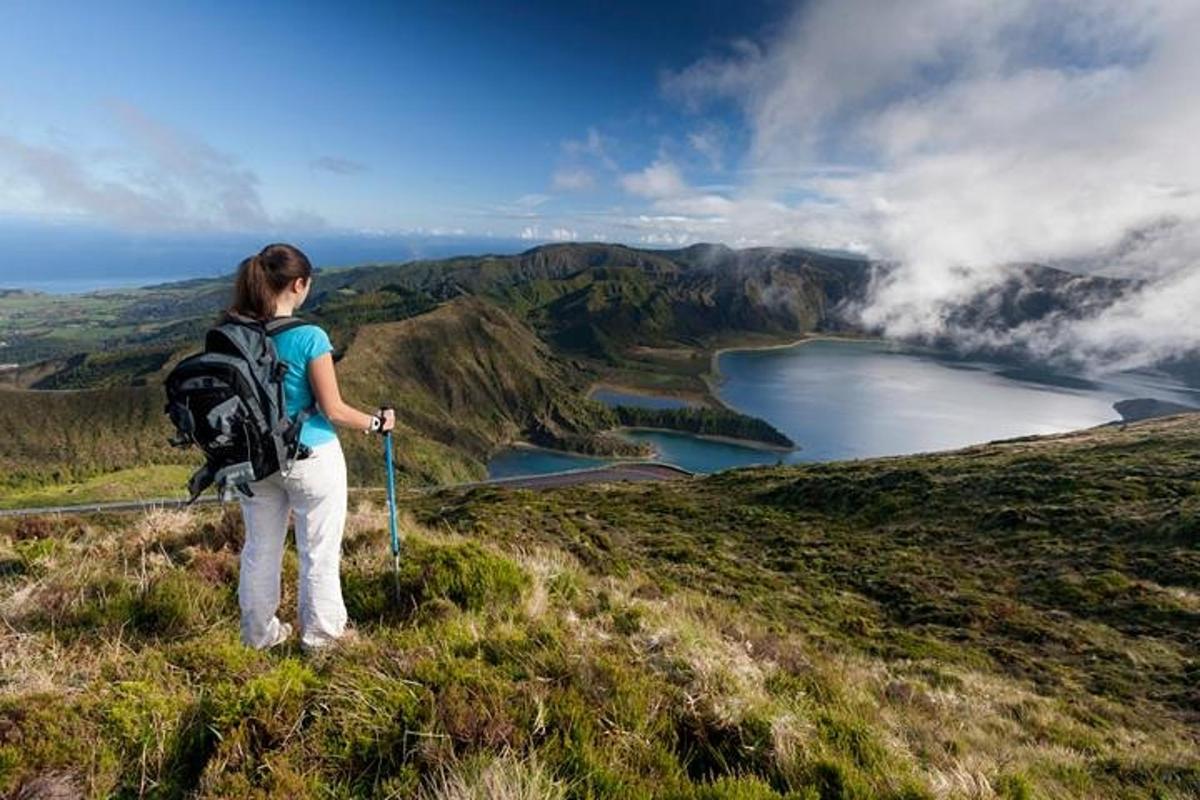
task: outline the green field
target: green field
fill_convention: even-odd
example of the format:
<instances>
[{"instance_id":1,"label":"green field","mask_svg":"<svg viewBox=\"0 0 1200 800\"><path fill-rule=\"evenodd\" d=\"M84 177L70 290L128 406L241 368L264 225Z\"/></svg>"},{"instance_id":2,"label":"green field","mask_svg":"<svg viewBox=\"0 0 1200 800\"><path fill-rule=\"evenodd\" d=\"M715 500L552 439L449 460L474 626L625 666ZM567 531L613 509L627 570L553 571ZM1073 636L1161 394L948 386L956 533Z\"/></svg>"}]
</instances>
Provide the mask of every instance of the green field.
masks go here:
<instances>
[{"instance_id":1,"label":"green field","mask_svg":"<svg viewBox=\"0 0 1200 800\"><path fill-rule=\"evenodd\" d=\"M242 530L236 508L0 520L0 795L207 797L638 798L1184 798L1200 796L1200 417L1192 415L1043 439L1017 440L940 455L735 471L692 481L576 487L538 492L490 488L403 496L405 546L397 600L379 491L356 497L348 524L342 575L346 602L364 638L341 652L306 659L292 644L266 654L237 643L236 577ZM284 619L294 613L296 561L285 557Z\"/></svg>"},{"instance_id":2,"label":"green field","mask_svg":"<svg viewBox=\"0 0 1200 800\"><path fill-rule=\"evenodd\" d=\"M103 473L81 481L61 483L51 483L32 488L6 490L0 500L0 509L52 506L99 502L187 497L186 485L194 467L182 465L161 465L145 467L136 467Z\"/></svg>"}]
</instances>

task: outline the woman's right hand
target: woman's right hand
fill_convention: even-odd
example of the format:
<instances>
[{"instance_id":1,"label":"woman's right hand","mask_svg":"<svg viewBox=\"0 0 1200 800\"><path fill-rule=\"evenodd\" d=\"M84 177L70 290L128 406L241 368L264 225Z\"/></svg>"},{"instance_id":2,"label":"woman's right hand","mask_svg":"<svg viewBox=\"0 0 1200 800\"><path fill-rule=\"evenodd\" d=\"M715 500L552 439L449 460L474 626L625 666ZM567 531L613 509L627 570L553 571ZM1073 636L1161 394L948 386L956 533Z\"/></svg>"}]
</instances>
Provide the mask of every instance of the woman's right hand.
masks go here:
<instances>
[{"instance_id":1,"label":"woman's right hand","mask_svg":"<svg viewBox=\"0 0 1200 800\"><path fill-rule=\"evenodd\" d=\"M383 420L381 431L386 432L393 430L395 423L395 413L393 408L381 408L379 412Z\"/></svg>"}]
</instances>

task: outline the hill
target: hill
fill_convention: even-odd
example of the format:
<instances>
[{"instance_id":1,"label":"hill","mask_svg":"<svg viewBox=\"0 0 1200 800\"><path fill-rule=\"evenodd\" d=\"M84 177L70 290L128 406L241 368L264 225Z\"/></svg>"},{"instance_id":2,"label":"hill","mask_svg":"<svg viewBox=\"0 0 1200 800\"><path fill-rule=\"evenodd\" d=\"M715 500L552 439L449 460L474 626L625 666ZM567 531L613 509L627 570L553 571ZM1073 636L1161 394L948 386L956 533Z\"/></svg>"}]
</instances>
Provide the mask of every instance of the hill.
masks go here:
<instances>
[{"instance_id":1,"label":"hill","mask_svg":"<svg viewBox=\"0 0 1200 800\"><path fill-rule=\"evenodd\" d=\"M487 455L514 438L586 453L633 454L632 447L602 432L641 413L615 414L584 398L591 383L672 393L702 408L657 416L656 422L685 430L746 435L778 445L784 441L763 422L728 413L712 390L712 353L721 346L777 343L816 333L856 334L843 312L862 300L877 264L808 250L699 245L677 250L641 250L607 243L541 246L511 257L486 255L322 271L305 314L328 329L342 355L351 398L367 408L389 399L402 406L406 448L402 454L403 480L413 483L445 482L482 477ZM142 413L166 370L193 346L228 297L229 281L204 279L132 290L55 298L21 293L0 297L0 329L4 358L55 356L0 373L0 379L15 389L110 390L99 404L91 396L46 398L45 405L81 439L89 436L91 417L102 417L101 432L134 415L122 444L87 442L69 448L39 423L37 397L16 395L0 409L0 428L11 431L15 444L0 486L33 486L40 477L57 476L56 482L95 478L100 465L114 472L190 461L185 455L164 453L156 438L165 426ZM966 303L949 322L962 327L1015 326L1025 321L1092 312L1128 290L1128 283L1026 264L1007 283ZM364 441L351 443L352 480L367 480L379 470ZM112 476L113 487L146 480L143 472ZM1189 360L1170 365L1186 372Z\"/></svg>"},{"instance_id":2,"label":"hill","mask_svg":"<svg viewBox=\"0 0 1200 800\"><path fill-rule=\"evenodd\" d=\"M468 295L448 302L431 312L398 322L372 324L359 327L337 368L344 397L361 407L370 409L388 400L396 406L399 431L396 438L400 468L416 474L424 482L483 477L485 460L500 447L520 438L544 446L600 454L637 455L642 452L631 444L602 433L616 423L608 409L584 398L587 376L557 356L522 323L499 306ZM375 483L380 473L378 440L343 435L353 477ZM448 474L446 464L463 464Z\"/></svg>"},{"instance_id":3,"label":"hill","mask_svg":"<svg viewBox=\"0 0 1200 800\"><path fill-rule=\"evenodd\" d=\"M631 798L1182 798L1200 795L1200 539L1200 416L1188 415L1046 438L1020 439L929 456L735 471L692 481L525 491L491 488L405 496L405 552L396 601L378 492L358 494L348 526L342 575L347 603L364 636L358 645L304 659L292 644L264 654L238 646L235 588L241 529L236 509L0 521L0 795L178 796ZM285 556L285 613L294 608L295 555Z\"/></svg>"},{"instance_id":4,"label":"hill","mask_svg":"<svg viewBox=\"0 0 1200 800\"><path fill-rule=\"evenodd\" d=\"M639 455L640 448L602 433L618 423L608 408L584 398L585 374L559 358L520 321L492 303L464 296L402 322L362 324L345 337L338 369L344 397L366 409L387 401L396 405L398 418L397 479L408 484L442 483L484 478L486 460L493 451L515 439L599 454ZM23 490L37 491L49 484L79 482L106 473L131 472L144 482L144 468L159 465L197 465L202 460L197 450L178 451L165 444L172 432L162 406L161 374L182 352L167 361L157 356L145 385L66 391L0 390L0 433L7 443L0 460L0 488L6 488L5 505L21 504ZM342 436L353 483L378 482L380 472L379 441L348 433ZM180 469L169 469L168 474L177 488ZM89 356L80 366L103 361L103 356ZM61 382L76 373L59 373Z\"/></svg>"}]
</instances>

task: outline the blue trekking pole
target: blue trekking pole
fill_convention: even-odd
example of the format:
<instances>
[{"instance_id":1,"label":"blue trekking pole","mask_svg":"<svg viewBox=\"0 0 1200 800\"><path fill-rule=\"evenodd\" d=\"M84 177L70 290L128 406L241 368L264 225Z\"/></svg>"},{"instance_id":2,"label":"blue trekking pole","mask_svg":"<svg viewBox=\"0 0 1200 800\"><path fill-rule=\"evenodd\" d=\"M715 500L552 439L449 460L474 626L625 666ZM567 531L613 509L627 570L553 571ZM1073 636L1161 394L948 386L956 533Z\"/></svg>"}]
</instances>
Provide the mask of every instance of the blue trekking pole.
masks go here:
<instances>
[{"instance_id":1,"label":"blue trekking pole","mask_svg":"<svg viewBox=\"0 0 1200 800\"><path fill-rule=\"evenodd\" d=\"M391 431L384 431L385 457L387 481L388 514L389 518L395 589L397 599L399 603L400 591L399 568L400 546L396 518L397 514L395 496L393 450ZM392 410L392 407L383 407L383 411Z\"/></svg>"}]
</instances>

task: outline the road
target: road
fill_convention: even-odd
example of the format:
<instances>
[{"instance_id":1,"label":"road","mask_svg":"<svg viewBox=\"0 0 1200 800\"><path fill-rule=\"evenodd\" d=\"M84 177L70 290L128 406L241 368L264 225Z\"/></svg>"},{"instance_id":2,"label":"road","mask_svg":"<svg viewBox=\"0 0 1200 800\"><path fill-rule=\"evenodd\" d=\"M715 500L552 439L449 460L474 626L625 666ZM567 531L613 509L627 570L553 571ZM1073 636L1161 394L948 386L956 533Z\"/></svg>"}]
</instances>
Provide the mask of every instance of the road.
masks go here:
<instances>
[{"instance_id":1,"label":"road","mask_svg":"<svg viewBox=\"0 0 1200 800\"><path fill-rule=\"evenodd\" d=\"M523 489L543 489L591 483L634 482L681 479L691 477L692 473L675 466L658 462L629 462L596 467L536 475L493 479L474 482L423 487L406 491L430 492L444 490L462 490L487 486ZM103 502L10 509L0 509L0 517L61 513L81 513L103 511L132 511L156 508L182 506L185 501L177 498L157 498L137 501ZM212 494L207 494L196 501L196 505L218 503L218 498Z\"/></svg>"}]
</instances>

